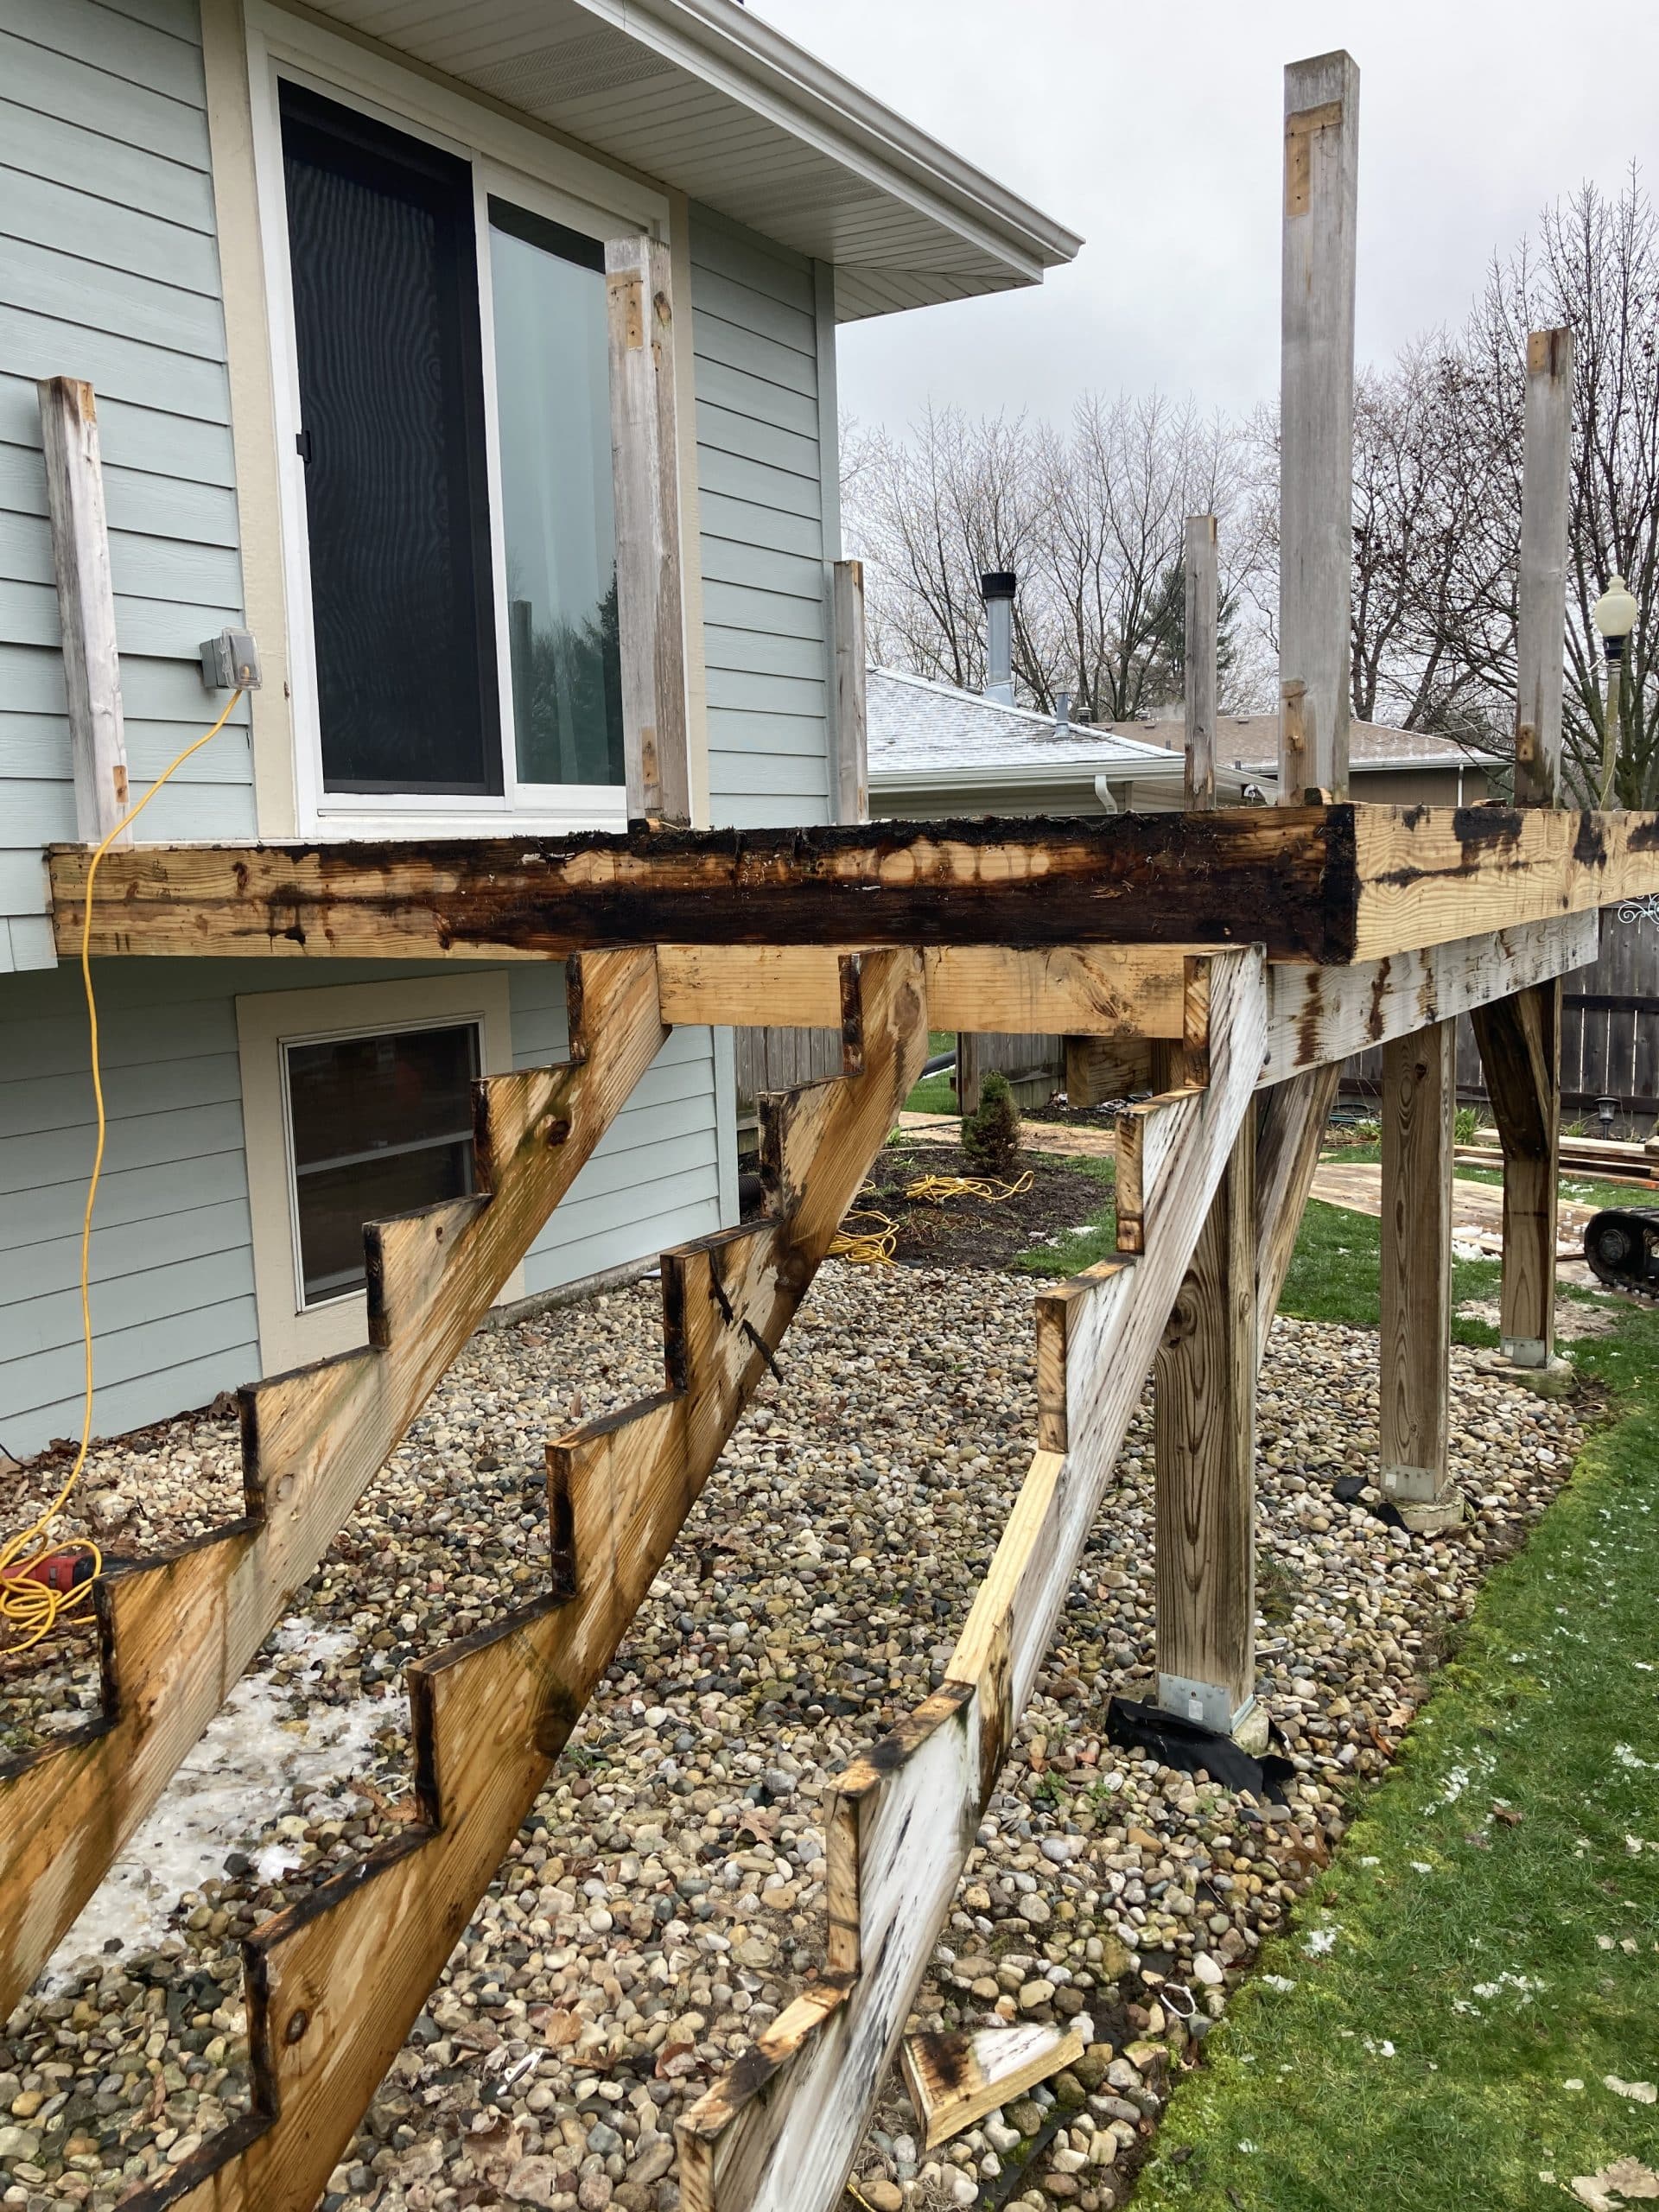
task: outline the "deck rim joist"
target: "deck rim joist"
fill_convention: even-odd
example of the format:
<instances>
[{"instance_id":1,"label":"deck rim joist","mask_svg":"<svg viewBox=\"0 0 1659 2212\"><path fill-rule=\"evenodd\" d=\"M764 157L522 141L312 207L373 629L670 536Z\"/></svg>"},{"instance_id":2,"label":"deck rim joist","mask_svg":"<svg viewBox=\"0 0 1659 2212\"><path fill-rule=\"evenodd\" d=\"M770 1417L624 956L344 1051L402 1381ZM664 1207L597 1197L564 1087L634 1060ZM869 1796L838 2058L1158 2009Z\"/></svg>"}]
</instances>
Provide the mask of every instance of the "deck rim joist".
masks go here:
<instances>
[{"instance_id":1,"label":"deck rim joist","mask_svg":"<svg viewBox=\"0 0 1659 2212\"><path fill-rule=\"evenodd\" d=\"M576 950L647 944L1234 944L1262 943L1270 960L1338 966L1589 909L1659 890L1659 816L1505 808L1344 804L1088 818L851 824L829 828L363 841L137 846L105 855L97 878L91 949L99 955L561 958ZM59 952L79 951L87 849L60 845L48 851Z\"/></svg>"}]
</instances>

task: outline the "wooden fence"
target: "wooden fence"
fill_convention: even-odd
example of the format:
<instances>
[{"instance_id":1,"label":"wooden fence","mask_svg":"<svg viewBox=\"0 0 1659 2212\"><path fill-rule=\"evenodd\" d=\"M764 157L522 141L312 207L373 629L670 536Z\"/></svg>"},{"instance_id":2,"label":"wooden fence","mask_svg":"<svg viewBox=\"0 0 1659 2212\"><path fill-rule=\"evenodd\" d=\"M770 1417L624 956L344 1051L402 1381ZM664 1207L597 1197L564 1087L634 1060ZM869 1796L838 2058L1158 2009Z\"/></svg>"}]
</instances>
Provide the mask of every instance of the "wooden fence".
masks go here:
<instances>
[{"instance_id":1,"label":"wooden fence","mask_svg":"<svg viewBox=\"0 0 1659 2212\"><path fill-rule=\"evenodd\" d=\"M1594 1113L1600 1097L1613 1098L1619 1116L1637 1118L1659 1115L1659 918L1636 909L1612 907L1604 913L1598 962L1564 977L1561 1055L1561 1104L1565 1119ZM1457 1082L1459 1098L1483 1103L1487 1093L1471 1027L1465 1017L1458 1023ZM1380 1048L1355 1056L1344 1068L1344 1088L1374 1091L1380 1086L1382 1057Z\"/></svg>"}]
</instances>

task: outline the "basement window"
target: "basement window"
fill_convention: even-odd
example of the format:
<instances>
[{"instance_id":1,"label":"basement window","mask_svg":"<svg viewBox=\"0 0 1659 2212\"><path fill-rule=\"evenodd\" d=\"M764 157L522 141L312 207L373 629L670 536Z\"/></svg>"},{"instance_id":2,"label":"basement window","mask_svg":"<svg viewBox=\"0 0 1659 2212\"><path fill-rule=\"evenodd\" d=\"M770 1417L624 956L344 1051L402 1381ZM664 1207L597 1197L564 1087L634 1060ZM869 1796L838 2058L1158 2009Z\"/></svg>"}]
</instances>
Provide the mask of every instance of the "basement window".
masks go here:
<instances>
[{"instance_id":1,"label":"basement window","mask_svg":"<svg viewBox=\"0 0 1659 2212\"><path fill-rule=\"evenodd\" d=\"M365 1281L363 1224L471 1194L474 1189L471 1090L481 1061L478 1024L469 1022L370 1035L288 1043L284 1047L285 1101L289 1128L296 1275L305 1308L361 1290Z\"/></svg>"}]
</instances>

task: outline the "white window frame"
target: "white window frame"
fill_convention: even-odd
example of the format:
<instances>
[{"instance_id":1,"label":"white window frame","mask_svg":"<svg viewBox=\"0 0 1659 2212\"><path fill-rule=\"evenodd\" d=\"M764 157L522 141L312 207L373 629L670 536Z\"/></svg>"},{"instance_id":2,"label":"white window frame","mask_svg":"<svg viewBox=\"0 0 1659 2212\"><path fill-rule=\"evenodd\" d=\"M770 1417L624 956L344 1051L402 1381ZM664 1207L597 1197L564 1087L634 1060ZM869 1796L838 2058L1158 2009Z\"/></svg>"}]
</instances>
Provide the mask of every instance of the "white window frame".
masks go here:
<instances>
[{"instance_id":1,"label":"white window frame","mask_svg":"<svg viewBox=\"0 0 1659 2212\"><path fill-rule=\"evenodd\" d=\"M510 987L505 970L467 969L419 978L324 987L278 988L241 995L235 1000L261 1364L264 1374L276 1373L367 1344L367 1304L361 1288L306 1303L302 1268L287 1056L290 1046L474 1025L478 1033L480 1073L510 1072L512 1065ZM503 1304L524 1295L522 1268L516 1268L497 1298Z\"/></svg>"},{"instance_id":2,"label":"white window frame","mask_svg":"<svg viewBox=\"0 0 1659 2212\"><path fill-rule=\"evenodd\" d=\"M487 200L493 195L600 241L632 231L670 238L670 204L664 195L346 40L261 0L248 0L247 30L256 183L263 238L288 626L296 805L300 835L366 838L626 829L626 786L535 785L519 781L512 711ZM324 785L317 693L303 463L296 445L302 422L278 97L284 78L467 161L473 171L493 601L503 792L499 796L329 792Z\"/></svg>"}]
</instances>

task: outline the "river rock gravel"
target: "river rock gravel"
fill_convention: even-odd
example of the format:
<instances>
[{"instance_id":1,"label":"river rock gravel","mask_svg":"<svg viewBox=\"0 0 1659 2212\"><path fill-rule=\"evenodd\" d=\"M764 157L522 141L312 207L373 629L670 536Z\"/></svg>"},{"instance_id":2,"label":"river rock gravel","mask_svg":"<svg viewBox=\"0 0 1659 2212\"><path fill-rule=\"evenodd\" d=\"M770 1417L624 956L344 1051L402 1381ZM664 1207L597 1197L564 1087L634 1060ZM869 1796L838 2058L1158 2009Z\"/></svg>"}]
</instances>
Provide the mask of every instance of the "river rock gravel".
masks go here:
<instances>
[{"instance_id":1,"label":"river rock gravel","mask_svg":"<svg viewBox=\"0 0 1659 2212\"><path fill-rule=\"evenodd\" d=\"M1027 1465L1034 1431L1031 1279L994 1273L830 1266L740 1427L548 1788L521 1831L327 2189L328 2212L442 2212L474 2204L664 2212L677 2204L673 2122L823 1963L824 1789L851 1755L937 1684ZM1105 1743L1106 1697L1153 1688L1150 1401L1139 1414L918 1999L913 2025L1065 2019L1084 2033L1083 2061L940 2151L925 2154L904 2093L889 2083L857 2164L866 2203L939 2208L977 2198L1096 2211L1122 2202L1167 2088L1344 1826L1356 1790L1387 1762L1491 1561L1515 1547L1566 1476L1580 1441L1574 1408L1496 1381L1454 1350L1454 1466L1474 1518L1442 1538L1415 1540L1332 1496L1335 1478L1376 1472L1376 1335L1281 1319L1263 1364L1259 1435L1261 1688L1298 1772L1287 1808L1259 1804ZM216 1864L145 1920L91 1919L0 2031L0 2205L112 2207L251 2103L238 1937L404 1823L410 1752L402 1667L531 1596L546 1570L543 1445L576 1421L661 1386L658 1291L644 1282L479 1335L377 1481L243 1686L241 1726L270 1750L257 1803L206 1831ZM236 1505L234 1421L200 1416L98 1451L84 1491L90 1517L133 1552L189 1533ZM78 1662L10 1670L3 1717L18 1749L77 1719L93 1696L88 1644ZM139 1849L162 1867L188 1808L169 1797Z\"/></svg>"}]
</instances>

